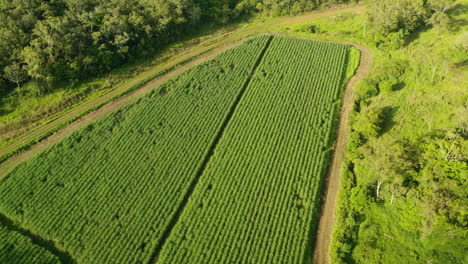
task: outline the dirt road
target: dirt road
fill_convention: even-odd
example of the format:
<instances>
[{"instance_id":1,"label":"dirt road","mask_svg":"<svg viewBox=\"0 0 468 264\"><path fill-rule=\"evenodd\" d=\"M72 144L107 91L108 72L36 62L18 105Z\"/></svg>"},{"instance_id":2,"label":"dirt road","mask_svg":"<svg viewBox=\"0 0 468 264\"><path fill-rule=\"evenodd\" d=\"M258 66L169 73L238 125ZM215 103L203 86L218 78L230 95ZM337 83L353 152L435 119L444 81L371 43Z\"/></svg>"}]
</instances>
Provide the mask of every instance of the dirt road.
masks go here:
<instances>
[{"instance_id":1,"label":"dirt road","mask_svg":"<svg viewBox=\"0 0 468 264\"><path fill-rule=\"evenodd\" d=\"M328 170L328 176L325 185L324 193L318 229L316 235L316 240L313 259L313 264L325 264L330 263L329 256L329 249L335 218L337 198L340 186L341 174L341 170L344 159L344 152L348 135L350 131L349 124L349 115L353 105L354 99L354 86L367 75L370 69L372 58L372 54L370 50L363 46L351 43L343 43L352 45L361 51L361 55L359 67L356 73L348 82L346 86L343 101L338 127L337 135L332 156L331 164Z\"/></svg>"}]
</instances>

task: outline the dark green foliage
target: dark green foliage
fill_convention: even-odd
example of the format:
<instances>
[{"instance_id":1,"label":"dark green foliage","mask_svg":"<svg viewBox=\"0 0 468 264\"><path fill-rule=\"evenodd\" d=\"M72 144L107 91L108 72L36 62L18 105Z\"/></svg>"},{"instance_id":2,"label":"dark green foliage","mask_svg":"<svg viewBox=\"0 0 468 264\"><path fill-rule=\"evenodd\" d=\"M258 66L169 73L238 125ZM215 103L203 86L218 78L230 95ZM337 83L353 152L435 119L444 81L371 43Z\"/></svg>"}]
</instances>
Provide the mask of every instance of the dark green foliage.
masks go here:
<instances>
[{"instance_id":1,"label":"dark green foliage","mask_svg":"<svg viewBox=\"0 0 468 264\"><path fill-rule=\"evenodd\" d=\"M147 263L194 178L229 110L232 106L266 43L268 37L261 37L250 41L186 72L176 79L168 82L146 97L88 126L34 158L21 165L0 182L0 212L18 223L24 228L46 239L56 240L60 249L70 253L78 263Z\"/></svg>"},{"instance_id":2,"label":"dark green foliage","mask_svg":"<svg viewBox=\"0 0 468 264\"><path fill-rule=\"evenodd\" d=\"M373 26L375 32L387 37L390 33L402 30L413 31L423 24L428 14L428 10L424 0L370 0L368 13L369 21Z\"/></svg>"},{"instance_id":3,"label":"dark green foliage","mask_svg":"<svg viewBox=\"0 0 468 264\"><path fill-rule=\"evenodd\" d=\"M359 112L361 108L365 106L368 102L370 98L377 95L379 92L378 88L374 81L366 79L357 84L355 88L356 97L355 102L358 113Z\"/></svg>"},{"instance_id":4,"label":"dark green foliage","mask_svg":"<svg viewBox=\"0 0 468 264\"><path fill-rule=\"evenodd\" d=\"M346 60L349 47L344 45L285 38L275 37L265 55L225 131L192 196L163 249L158 263L302 263L310 258L311 241L318 214L322 180L327 167L331 137L343 87L343 79L346 69Z\"/></svg>"},{"instance_id":5,"label":"dark green foliage","mask_svg":"<svg viewBox=\"0 0 468 264\"><path fill-rule=\"evenodd\" d=\"M256 1L250 0L244 0L240 3L249 3L257 8L258 11L263 11L267 15L273 16L292 15L310 11L317 7L321 5L328 5L333 4L355 2L359 2L356 0L260 0Z\"/></svg>"},{"instance_id":6,"label":"dark green foliage","mask_svg":"<svg viewBox=\"0 0 468 264\"><path fill-rule=\"evenodd\" d=\"M423 0L369 0L368 21L372 25L374 44L389 51L396 50L404 46L410 34L429 24L439 28L448 30L450 22L450 17L447 13L450 9L454 7L455 0L431 0L427 1Z\"/></svg>"},{"instance_id":7,"label":"dark green foliage","mask_svg":"<svg viewBox=\"0 0 468 264\"><path fill-rule=\"evenodd\" d=\"M389 92L393 91L394 87L397 85L398 81L397 79L393 77L386 80L381 81L379 84L379 90L382 92Z\"/></svg>"},{"instance_id":8,"label":"dark green foliage","mask_svg":"<svg viewBox=\"0 0 468 264\"><path fill-rule=\"evenodd\" d=\"M449 221L461 227L468 228L468 216L467 218L468 205L465 198L468 197L468 191L465 187L468 183L468 141L458 134L453 132L448 134L443 138L430 138L422 147L421 156L419 161L421 174L418 180L420 189L427 195L430 200L431 210L428 211L446 216ZM432 215L426 215L428 223Z\"/></svg>"},{"instance_id":9,"label":"dark green foliage","mask_svg":"<svg viewBox=\"0 0 468 264\"><path fill-rule=\"evenodd\" d=\"M158 0L143 0L133 1L109 0L104 1L88 0L82 1L68 0L48 1L0 0L0 66L0 79L7 79L16 85L18 79L2 74L8 65L19 65L26 71L28 79L36 80L43 86L49 87L59 80L66 80L72 82L110 70L136 57L142 57L154 52L160 47L186 34L202 23L225 23L236 17L234 10L236 1ZM20 82L26 81L22 77Z\"/></svg>"},{"instance_id":10,"label":"dark green foliage","mask_svg":"<svg viewBox=\"0 0 468 264\"><path fill-rule=\"evenodd\" d=\"M19 83L29 80L36 80L43 87L51 87L59 81L67 81L72 84L100 73L106 72L138 57L144 57L155 52L158 48L194 31L197 26L209 24L226 24L234 19L260 11L270 15L281 15L294 14L310 10L322 3L322 0L176 0L143 0L133 1L111 0L100 1L94 0L66 0L48 1L0 0L0 80L9 82L19 87ZM25 72L24 79L10 78L4 74L5 67L19 64ZM260 4L262 8L258 10Z\"/></svg>"}]
</instances>

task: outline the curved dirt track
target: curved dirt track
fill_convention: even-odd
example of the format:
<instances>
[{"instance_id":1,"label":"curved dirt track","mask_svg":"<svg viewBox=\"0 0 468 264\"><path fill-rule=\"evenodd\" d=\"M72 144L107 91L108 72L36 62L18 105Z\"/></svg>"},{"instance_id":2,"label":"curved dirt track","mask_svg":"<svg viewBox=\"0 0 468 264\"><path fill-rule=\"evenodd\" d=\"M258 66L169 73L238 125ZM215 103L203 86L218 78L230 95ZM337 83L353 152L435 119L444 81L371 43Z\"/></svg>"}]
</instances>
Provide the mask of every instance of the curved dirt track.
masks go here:
<instances>
[{"instance_id":1,"label":"curved dirt track","mask_svg":"<svg viewBox=\"0 0 468 264\"><path fill-rule=\"evenodd\" d=\"M372 58L372 53L367 47L349 42L342 42L340 43L352 45L361 51L360 63L355 75L349 80L346 86L337 130L337 137L335 141L334 149L332 154L332 158L324 188L324 192L318 230L317 228L313 261L314 264L325 264L330 263L329 254L329 248L332 236L335 217L337 198L340 187L341 174L341 170L344 159L344 153L349 132L350 132L349 123L349 115L353 105L354 99L354 86L367 75L370 69Z\"/></svg>"}]
</instances>

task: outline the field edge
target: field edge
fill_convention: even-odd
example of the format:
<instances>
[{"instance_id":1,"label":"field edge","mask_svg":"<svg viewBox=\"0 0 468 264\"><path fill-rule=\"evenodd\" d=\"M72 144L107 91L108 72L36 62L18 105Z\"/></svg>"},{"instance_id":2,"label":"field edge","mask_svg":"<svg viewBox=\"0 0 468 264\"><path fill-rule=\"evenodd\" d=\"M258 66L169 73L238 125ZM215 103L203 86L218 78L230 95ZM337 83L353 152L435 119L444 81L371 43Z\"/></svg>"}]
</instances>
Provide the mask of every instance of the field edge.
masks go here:
<instances>
[{"instance_id":1,"label":"field edge","mask_svg":"<svg viewBox=\"0 0 468 264\"><path fill-rule=\"evenodd\" d=\"M340 189L341 171L344 159L344 151L346 146L349 133L349 117L354 101L354 88L357 83L367 76L372 62L372 52L365 46L349 42L333 42L350 45L348 64L344 79L345 88L343 92L342 103L338 112L334 130L335 139L333 147L330 154L329 163L327 167L326 174L323 184L320 211L320 216L316 230L316 236L312 245L313 252L312 257L312 263L330 263L330 258L329 249L331 244L337 203L338 193Z\"/></svg>"}]
</instances>

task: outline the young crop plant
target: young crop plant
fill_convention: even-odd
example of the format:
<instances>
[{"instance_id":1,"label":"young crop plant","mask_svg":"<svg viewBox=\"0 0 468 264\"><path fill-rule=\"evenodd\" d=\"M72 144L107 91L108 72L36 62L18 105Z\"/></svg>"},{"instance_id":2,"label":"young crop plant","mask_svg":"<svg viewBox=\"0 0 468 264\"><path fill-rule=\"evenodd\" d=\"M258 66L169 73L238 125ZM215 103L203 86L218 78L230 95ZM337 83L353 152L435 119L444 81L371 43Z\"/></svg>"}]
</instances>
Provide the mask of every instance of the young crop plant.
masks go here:
<instances>
[{"instance_id":1,"label":"young crop plant","mask_svg":"<svg viewBox=\"0 0 468 264\"><path fill-rule=\"evenodd\" d=\"M310 260L311 243L319 209L319 197L331 147L332 137L346 75L350 46L280 37L275 37L255 73L222 136L188 203L165 244L156 263L302 263Z\"/></svg>"},{"instance_id":2,"label":"young crop plant","mask_svg":"<svg viewBox=\"0 0 468 264\"><path fill-rule=\"evenodd\" d=\"M144 98L84 128L30 160L22 164L0 181L0 213L25 229L47 240L54 241L59 249L70 254L76 263L148 263L191 185L230 111L270 38L265 36L249 40L236 48L225 52L217 57L186 72L176 79L168 82Z\"/></svg>"}]
</instances>

